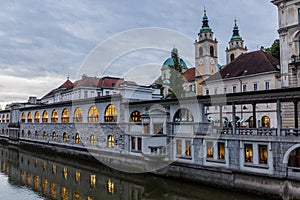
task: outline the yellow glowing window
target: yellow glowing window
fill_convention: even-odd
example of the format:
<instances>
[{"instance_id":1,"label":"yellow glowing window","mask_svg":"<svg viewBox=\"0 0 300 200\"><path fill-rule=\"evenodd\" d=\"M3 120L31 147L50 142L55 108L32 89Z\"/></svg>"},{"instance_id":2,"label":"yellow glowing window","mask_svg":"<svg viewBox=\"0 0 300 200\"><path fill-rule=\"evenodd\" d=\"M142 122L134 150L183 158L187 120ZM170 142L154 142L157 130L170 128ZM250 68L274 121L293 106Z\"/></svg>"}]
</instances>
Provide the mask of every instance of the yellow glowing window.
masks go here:
<instances>
[{"instance_id":1,"label":"yellow glowing window","mask_svg":"<svg viewBox=\"0 0 300 200\"><path fill-rule=\"evenodd\" d=\"M92 146L96 146L96 139L95 135L92 134L90 137L90 143Z\"/></svg>"},{"instance_id":2,"label":"yellow glowing window","mask_svg":"<svg viewBox=\"0 0 300 200\"><path fill-rule=\"evenodd\" d=\"M56 165L53 164L52 167L52 173L55 174L56 174Z\"/></svg>"},{"instance_id":3,"label":"yellow glowing window","mask_svg":"<svg viewBox=\"0 0 300 200\"><path fill-rule=\"evenodd\" d=\"M43 139L46 140L47 140L47 134L44 130L43 135Z\"/></svg>"},{"instance_id":4,"label":"yellow glowing window","mask_svg":"<svg viewBox=\"0 0 300 200\"><path fill-rule=\"evenodd\" d=\"M54 199L56 199L57 191L57 187L55 183L51 183L50 188L51 197Z\"/></svg>"},{"instance_id":5,"label":"yellow glowing window","mask_svg":"<svg viewBox=\"0 0 300 200\"><path fill-rule=\"evenodd\" d=\"M104 121L107 122L116 122L117 120L117 113L115 105L111 104L106 108L105 112Z\"/></svg>"},{"instance_id":6,"label":"yellow glowing window","mask_svg":"<svg viewBox=\"0 0 300 200\"><path fill-rule=\"evenodd\" d=\"M182 154L182 141L180 140L176 140L176 152L177 156L181 156Z\"/></svg>"},{"instance_id":7,"label":"yellow glowing window","mask_svg":"<svg viewBox=\"0 0 300 200\"><path fill-rule=\"evenodd\" d=\"M26 116L24 112L23 112L21 116L21 122L26 122Z\"/></svg>"},{"instance_id":8,"label":"yellow glowing window","mask_svg":"<svg viewBox=\"0 0 300 200\"><path fill-rule=\"evenodd\" d=\"M3 124L5 121L5 117L6 116L2 115L2 120Z\"/></svg>"},{"instance_id":9,"label":"yellow glowing window","mask_svg":"<svg viewBox=\"0 0 300 200\"><path fill-rule=\"evenodd\" d=\"M52 134L52 141L56 141L57 139L57 135L54 131Z\"/></svg>"},{"instance_id":10,"label":"yellow glowing window","mask_svg":"<svg viewBox=\"0 0 300 200\"><path fill-rule=\"evenodd\" d=\"M108 147L110 148L114 148L115 144L115 140L113 136L108 136Z\"/></svg>"},{"instance_id":11,"label":"yellow glowing window","mask_svg":"<svg viewBox=\"0 0 300 200\"><path fill-rule=\"evenodd\" d=\"M77 132L75 136L75 143L78 144L80 143L80 136Z\"/></svg>"},{"instance_id":12,"label":"yellow glowing window","mask_svg":"<svg viewBox=\"0 0 300 200\"><path fill-rule=\"evenodd\" d=\"M74 193L73 196L73 200L81 200L82 199L80 194L78 193Z\"/></svg>"},{"instance_id":13,"label":"yellow glowing window","mask_svg":"<svg viewBox=\"0 0 300 200\"><path fill-rule=\"evenodd\" d=\"M35 139L38 139L39 135L37 131L35 131Z\"/></svg>"},{"instance_id":14,"label":"yellow glowing window","mask_svg":"<svg viewBox=\"0 0 300 200\"><path fill-rule=\"evenodd\" d=\"M67 142L68 140L68 138L67 133L63 133L63 142Z\"/></svg>"},{"instance_id":15,"label":"yellow glowing window","mask_svg":"<svg viewBox=\"0 0 300 200\"><path fill-rule=\"evenodd\" d=\"M46 191L47 186L48 182L46 179L42 179L42 193L45 193Z\"/></svg>"},{"instance_id":16,"label":"yellow glowing window","mask_svg":"<svg viewBox=\"0 0 300 200\"><path fill-rule=\"evenodd\" d=\"M32 122L32 113L30 111L27 116L27 122L30 123Z\"/></svg>"},{"instance_id":17,"label":"yellow glowing window","mask_svg":"<svg viewBox=\"0 0 300 200\"><path fill-rule=\"evenodd\" d=\"M253 148L252 144L245 144L244 148L245 150L245 162L248 162L252 163L253 161Z\"/></svg>"},{"instance_id":18,"label":"yellow glowing window","mask_svg":"<svg viewBox=\"0 0 300 200\"><path fill-rule=\"evenodd\" d=\"M42 121L43 123L47 123L48 121L48 112L46 111L44 111L42 117Z\"/></svg>"},{"instance_id":19,"label":"yellow glowing window","mask_svg":"<svg viewBox=\"0 0 300 200\"><path fill-rule=\"evenodd\" d=\"M68 189L66 187L62 187L61 190L60 194L61 192L61 200L68 200L69 199L68 196Z\"/></svg>"},{"instance_id":20,"label":"yellow glowing window","mask_svg":"<svg viewBox=\"0 0 300 200\"><path fill-rule=\"evenodd\" d=\"M81 176L80 172L77 172L76 170L75 175L75 181L77 184L80 180L80 174Z\"/></svg>"},{"instance_id":21,"label":"yellow glowing window","mask_svg":"<svg viewBox=\"0 0 300 200\"><path fill-rule=\"evenodd\" d=\"M75 122L83 122L83 118L82 115L83 117L82 110L82 109L78 107L78 108L75 109L73 120Z\"/></svg>"},{"instance_id":22,"label":"yellow glowing window","mask_svg":"<svg viewBox=\"0 0 300 200\"><path fill-rule=\"evenodd\" d=\"M21 184L24 184L24 173L21 169L20 174L20 178Z\"/></svg>"},{"instance_id":23,"label":"yellow glowing window","mask_svg":"<svg viewBox=\"0 0 300 200\"><path fill-rule=\"evenodd\" d=\"M63 168L63 178L66 179L67 179L68 171L67 173L67 168Z\"/></svg>"},{"instance_id":24,"label":"yellow glowing window","mask_svg":"<svg viewBox=\"0 0 300 200\"><path fill-rule=\"evenodd\" d=\"M42 166L44 172L46 169L46 162L43 162L43 168Z\"/></svg>"},{"instance_id":25,"label":"yellow glowing window","mask_svg":"<svg viewBox=\"0 0 300 200\"><path fill-rule=\"evenodd\" d=\"M259 149L259 163L262 164L267 164L268 158L268 154L267 145L258 145Z\"/></svg>"},{"instance_id":26,"label":"yellow glowing window","mask_svg":"<svg viewBox=\"0 0 300 200\"><path fill-rule=\"evenodd\" d=\"M10 115L8 113L6 116L6 122L9 123L10 121Z\"/></svg>"},{"instance_id":27,"label":"yellow glowing window","mask_svg":"<svg viewBox=\"0 0 300 200\"><path fill-rule=\"evenodd\" d=\"M34 176L33 181L34 189L38 189L39 185L39 177L38 176Z\"/></svg>"},{"instance_id":28,"label":"yellow glowing window","mask_svg":"<svg viewBox=\"0 0 300 200\"><path fill-rule=\"evenodd\" d=\"M30 173L27 172L26 175L26 183L29 187L31 184L31 177Z\"/></svg>"},{"instance_id":29,"label":"yellow glowing window","mask_svg":"<svg viewBox=\"0 0 300 200\"><path fill-rule=\"evenodd\" d=\"M185 156L186 156L190 157L191 155L191 142L192 141L189 140L185 141L185 149L186 147Z\"/></svg>"},{"instance_id":30,"label":"yellow glowing window","mask_svg":"<svg viewBox=\"0 0 300 200\"><path fill-rule=\"evenodd\" d=\"M57 123L58 121L58 113L56 109L55 108L52 112L51 117L51 122L53 123Z\"/></svg>"},{"instance_id":31,"label":"yellow glowing window","mask_svg":"<svg viewBox=\"0 0 300 200\"><path fill-rule=\"evenodd\" d=\"M95 188L96 184L96 175L90 175L90 186L91 188Z\"/></svg>"},{"instance_id":32,"label":"yellow glowing window","mask_svg":"<svg viewBox=\"0 0 300 200\"><path fill-rule=\"evenodd\" d=\"M68 123L69 121L69 113L68 109L64 109L62 113L61 120L63 123Z\"/></svg>"},{"instance_id":33,"label":"yellow glowing window","mask_svg":"<svg viewBox=\"0 0 300 200\"><path fill-rule=\"evenodd\" d=\"M107 183L107 187L108 193L113 194L114 192L114 182L113 182L109 179Z\"/></svg>"},{"instance_id":34,"label":"yellow glowing window","mask_svg":"<svg viewBox=\"0 0 300 200\"><path fill-rule=\"evenodd\" d=\"M28 138L32 137L31 136L31 132L29 130L27 134Z\"/></svg>"},{"instance_id":35,"label":"yellow glowing window","mask_svg":"<svg viewBox=\"0 0 300 200\"><path fill-rule=\"evenodd\" d=\"M40 116L39 112L35 112L34 121L35 123L39 123L40 121Z\"/></svg>"},{"instance_id":36,"label":"yellow glowing window","mask_svg":"<svg viewBox=\"0 0 300 200\"><path fill-rule=\"evenodd\" d=\"M132 122L141 122L142 120L141 115L139 111L135 111L131 113L130 118Z\"/></svg>"},{"instance_id":37,"label":"yellow glowing window","mask_svg":"<svg viewBox=\"0 0 300 200\"><path fill-rule=\"evenodd\" d=\"M219 142L218 145L218 159L223 160L225 159L225 143L221 142Z\"/></svg>"},{"instance_id":38,"label":"yellow glowing window","mask_svg":"<svg viewBox=\"0 0 300 200\"><path fill-rule=\"evenodd\" d=\"M213 148L213 142L207 142L207 158L213 158L213 153L214 155Z\"/></svg>"},{"instance_id":39,"label":"yellow glowing window","mask_svg":"<svg viewBox=\"0 0 300 200\"><path fill-rule=\"evenodd\" d=\"M88 114L88 122L98 122L99 113L98 112L98 108L97 110L96 106L93 106L89 109Z\"/></svg>"}]
</instances>

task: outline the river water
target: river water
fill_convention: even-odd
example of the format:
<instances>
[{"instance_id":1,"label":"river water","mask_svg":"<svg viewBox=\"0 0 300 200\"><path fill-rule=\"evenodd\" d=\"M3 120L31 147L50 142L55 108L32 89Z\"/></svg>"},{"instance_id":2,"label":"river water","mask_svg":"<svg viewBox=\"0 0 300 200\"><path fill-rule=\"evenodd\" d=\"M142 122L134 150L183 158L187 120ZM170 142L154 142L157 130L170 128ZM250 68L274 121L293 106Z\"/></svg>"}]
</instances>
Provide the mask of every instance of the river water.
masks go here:
<instances>
[{"instance_id":1,"label":"river water","mask_svg":"<svg viewBox=\"0 0 300 200\"><path fill-rule=\"evenodd\" d=\"M112 199L125 200L209 200L260 200L268 198L246 193L236 192L217 188L213 186L208 186L177 180L163 178L148 174L130 174L117 171L100 164L58 156L50 153L36 153L22 149L0 145L0 162L1 166L0 179L0 200L18 199L23 200L56 199L69 200L108 200Z\"/></svg>"}]
</instances>

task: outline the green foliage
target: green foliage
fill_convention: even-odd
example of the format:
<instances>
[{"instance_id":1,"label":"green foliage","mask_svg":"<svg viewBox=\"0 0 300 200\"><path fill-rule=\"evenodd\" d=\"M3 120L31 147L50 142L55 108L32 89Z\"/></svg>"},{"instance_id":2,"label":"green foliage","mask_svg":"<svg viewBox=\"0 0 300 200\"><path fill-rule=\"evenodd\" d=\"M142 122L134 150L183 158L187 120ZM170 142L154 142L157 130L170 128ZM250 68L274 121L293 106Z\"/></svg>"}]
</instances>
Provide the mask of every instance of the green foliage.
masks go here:
<instances>
[{"instance_id":1,"label":"green foliage","mask_svg":"<svg viewBox=\"0 0 300 200\"><path fill-rule=\"evenodd\" d=\"M276 39L273 43L271 47L266 49L266 52L271 55L278 59L280 59L280 43L279 39Z\"/></svg>"},{"instance_id":2,"label":"green foliage","mask_svg":"<svg viewBox=\"0 0 300 200\"><path fill-rule=\"evenodd\" d=\"M183 88L184 80L183 81L182 70L179 59L177 53L173 53L172 56L174 62L174 66L170 67L170 87L168 96L165 98L176 98L183 97L185 96L185 92Z\"/></svg>"},{"instance_id":3,"label":"green foliage","mask_svg":"<svg viewBox=\"0 0 300 200\"><path fill-rule=\"evenodd\" d=\"M152 85L153 86L156 88L159 88L160 89L160 93L163 97L163 92L164 90L163 85L163 81L161 76L158 76L160 77L156 80L155 81Z\"/></svg>"}]
</instances>

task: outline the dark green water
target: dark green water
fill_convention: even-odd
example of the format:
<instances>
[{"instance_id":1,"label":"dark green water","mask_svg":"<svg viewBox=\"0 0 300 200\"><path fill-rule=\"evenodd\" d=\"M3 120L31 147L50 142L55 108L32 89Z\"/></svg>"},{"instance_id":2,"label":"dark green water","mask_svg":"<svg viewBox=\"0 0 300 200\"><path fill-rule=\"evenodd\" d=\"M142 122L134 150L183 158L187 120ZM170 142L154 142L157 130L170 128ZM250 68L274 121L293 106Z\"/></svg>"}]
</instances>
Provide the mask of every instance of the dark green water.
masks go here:
<instances>
[{"instance_id":1,"label":"dark green water","mask_svg":"<svg viewBox=\"0 0 300 200\"><path fill-rule=\"evenodd\" d=\"M0 162L1 166L0 179L0 200L9 199L32 200L38 199L89 200L107 200L111 199L128 200L192 200L257 200L268 199L265 197L257 196L253 194L235 192L216 188L212 186L208 186L187 182L180 180L172 180L147 174L128 174L113 170L99 163L84 162L79 160L60 157L56 155L52 155L48 153L36 153L16 148L9 148L0 144Z\"/></svg>"}]
</instances>

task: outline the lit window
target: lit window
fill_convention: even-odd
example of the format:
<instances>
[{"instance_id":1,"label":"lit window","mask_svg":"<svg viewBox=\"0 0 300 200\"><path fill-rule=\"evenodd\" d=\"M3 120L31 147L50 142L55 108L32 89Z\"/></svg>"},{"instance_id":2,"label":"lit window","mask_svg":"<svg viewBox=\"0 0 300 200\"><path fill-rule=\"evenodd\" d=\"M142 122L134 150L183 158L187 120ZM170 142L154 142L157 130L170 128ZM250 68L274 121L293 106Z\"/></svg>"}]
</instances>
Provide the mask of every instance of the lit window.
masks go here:
<instances>
[{"instance_id":1,"label":"lit window","mask_svg":"<svg viewBox=\"0 0 300 200\"><path fill-rule=\"evenodd\" d=\"M191 141L190 140L186 140L185 143L185 147L186 151L185 152L185 156L186 156L190 157L191 155Z\"/></svg>"},{"instance_id":2,"label":"lit window","mask_svg":"<svg viewBox=\"0 0 300 200\"><path fill-rule=\"evenodd\" d=\"M116 122L117 120L117 113L115 105L111 104L106 108L105 112L104 121L107 122Z\"/></svg>"},{"instance_id":3,"label":"lit window","mask_svg":"<svg viewBox=\"0 0 300 200\"><path fill-rule=\"evenodd\" d=\"M267 145L258 145L259 151L259 163L262 164L267 164L268 156Z\"/></svg>"},{"instance_id":4,"label":"lit window","mask_svg":"<svg viewBox=\"0 0 300 200\"><path fill-rule=\"evenodd\" d=\"M83 117L82 113L82 109L78 107L78 108L75 109L73 120L75 122L83 122L83 118L82 115Z\"/></svg>"},{"instance_id":5,"label":"lit window","mask_svg":"<svg viewBox=\"0 0 300 200\"><path fill-rule=\"evenodd\" d=\"M23 112L21 116L21 122L26 122L26 116L24 112Z\"/></svg>"},{"instance_id":6,"label":"lit window","mask_svg":"<svg viewBox=\"0 0 300 200\"><path fill-rule=\"evenodd\" d=\"M68 191L66 187L62 187L61 190L60 194L61 192L61 200L68 200L69 198L68 199L69 194L68 196Z\"/></svg>"},{"instance_id":7,"label":"lit window","mask_svg":"<svg viewBox=\"0 0 300 200\"><path fill-rule=\"evenodd\" d=\"M93 133L90 137L90 143L92 146L96 146L96 138L94 134Z\"/></svg>"},{"instance_id":8,"label":"lit window","mask_svg":"<svg viewBox=\"0 0 300 200\"><path fill-rule=\"evenodd\" d=\"M269 128L270 128L270 117L266 116L263 116L261 122L262 120L262 127Z\"/></svg>"},{"instance_id":9,"label":"lit window","mask_svg":"<svg viewBox=\"0 0 300 200\"><path fill-rule=\"evenodd\" d=\"M73 200L81 200L82 199L80 194L76 193L74 193L72 199Z\"/></svg>"},{"instance_id":10,"label":"lit window","mask_svg":"<svg viewBox=\"0 0 300 200\"><path fill-rule=\"evenodd\" d=\"M214 155L213 150L213 142L207 142L207 158L213 158L213 153Z\"/></svg>"},{"instance_id":11,"label":"lit window","mask_svg":"<svg viewBox=\"0 0 300 200\"><path fill-rule=\"evenodd\" d=\"M75 143L78 144L80 143L80 136L77 132L75 136Z\"/></svg>"},{"instance_id":12,"label":"lit window","mask_svg":"<svg viewBox=\"0 0 300 200\"><path fill-rule=\"evenodd\" d=\"M107 182L107 189L109 194L113 194L114 192L114 182L113 182L109 179Z\"/></svg>"},{"instance_id":13,"label":"lit window","mask_svg":"<svg viewBox=\"0 0 300 200\"><path fill-rule=\"evenodd\" d=\"M177 156L181 156L182 154L182 141L180 140L176 140L176 148L177 146L176 150L177 148L176 152Z\"/></svg>"},{"instance_id":14,"label":"lit window","mask_svg":"<svg viewBox=\"0 0 300 200\"><path fill-rule=\"evenodd\" d=\"M38 138L39 134L38 136L38 131L35 131L35 139L39 139Z\"/></svg>"},{"instance_id":15,"label":"lit window","mask_svg":"<svg viewBox=\"0 0 300 200\"><path fill-rule=\"evenodd\" d=\"M33 179L33 183L34 189L37 189L39 185L39 177L38 176L34 176Z\"/></svg>"},{"instance_id":16,"label":"lit window","mask_svg":"<svg viewBox=\"0 0 300 200\"><path fill-rule=\"evenodd\" d=\"M68 137L67 133L64 132L63 135L63 142L67 142L68 141Z\"/></svg>"},{"instance_id":17,"label":"lit window","mask_svg":"<svg viewBox=\"0 0 300 200\"><path fill-rule=\"evenodd\" d=\"M67 179L67 174L68 176L67 170L68 172L67 168L64 167L63 170L63 178L66 179Z\"/></svg>"},{"instance_id":18,"label":"lit window","mask_svg":"<svg viewBox=\"0 0 300 200\"><path fill-rule=\"evenodd\" d=\"M218 159L223 160L225 159L225 143L221 142L218 142Z\"/></svg>"},{"instance_id":19,"label":"lit window","mask_svg":"<svg viewBox=\"0 0 300 200\"><path fill-rule=\"evenodd\" d=\"M43 135L43 139L46 140L47 140L47 134L44 130Z\"/></svg>"},{"instance_id":20,"label":"lit window","mask_svg":"<svg viewBox=\"0 0 300 200\"><path fill-rule=\"evenodd\" d=\"M9 123L10 121L10 114L7 114L6 117L6 123Z\"/></svg>"},{"instance_id":21,"label":"lit window","mask_svg":"<svg viewBox=\"0 0 300 200\"><path fill-rule=\"evenodd\" d=\"M52 134L52 141L56 141L57 139L57 135L54 131Z\"/></svg>"},{"instance_id":22,"label":"lit window","mask_svg":"<svg viewBox=\"0 0 300 200\"><path fill-rule=\"evenodd\" d=\"M68 123L69 121L69 113L68 109L65 108L62 113L61 120L63 123Z\"/></svg>"},{"instance_id":23,"label":"lit window","mask_svg":"<svg viewBox=\"0 0 300 200\"><path fill-rule=\"evenodd\" d=\"M131 113L130 118L132 122L141 122L142 120L141 115L139 111L135 111Z\"/></svg>"},{"instance_id":24,"label":"lit window","mask_svg":"<svg viewBox=\"0 0 300 200\"><path fill-rule=\"evenodd\" d=\"M108 147L110 148L114 148L115 144L115 140L113 136L108 136Z\"/></svg>"},{"instance_id":25,"label":"lit window","mask_svg":"<svg viewBox=\"0 0 300 200\"><path fill-rule=\"evenodd\" d=\"M52 167L52 173L55 174L56 174L56 165L53 164Z\"/></svg>"},{"instance_id":26,"label":"lit window","mask_svg":"<svg viewBox=\"0 0 300 200\"><path fill-rule=\"evenodd\" d=\"M256 91L258 90L258 85L259 84L255 83L253 85L253 90Z\"/></svg>"},{"instance_id":27,"label":"lit window","mask_svg":"<svg viewBox=\"0 0 300 200\"><path fill-rule=\"evenodd\" d=\"M30 123L32 122L32 113L30 111L27 116L27 122Z\"/></svg>"},{"instance_id":28,"label":"lit window","mask_svg":"<svg viewBox=\"0 0 300 200\"><path fill-rule=\"evenodd\" d=\"M244 149L245 147L245 162L247 162L252 163L253 161L253 148L252 144L245 144Z\"/></svg>"},{"instance_id":29,"label":"lit window","mask_svg":"<svg viewBox=\"0 0 300 200\"><path fill-rule=\"evenodd\" d=\"M46 111L43 112L42 121L43 123L47 123L48 121L48 112Z\"/></svg>"},{"instance_id":30,"label":"lit window","mask_svg":"<svg viewBox=\"0 0 300 200\"><path fill-rule=\"evenodd\" d=\"M77 184L80 180L80 174L81 176L80 172L76 171L75 174L75 181Z\"/></svg>"},{"instance_id":31,"label":"lit window","mask_svg":"<svg viewBox=\"0 0 300 200\"><path fill-rule=\"evenodd\" d=\"M55 183L51 183L50 185L50 189L51 197L54 199L56 199L57 189L57 187Z\"/></svg>"},{"instance_id":32,"label":"lit window","mask_svg":"<svg viewBox=\"0 0 300 200\"><path fill-rule=\"evenodd\" d=\"M267 81L265 83L265 90L269 90L270 88L270 83L271 82Z\"/></svg>"},{"instance_id":33,"label":"lit window","mask_svg":"<svg viewBox=\"0 0 300 200\"><path fill-rule=\"evenodd\" d=\"M97 107L95 106L93 106L89 109L88 114L88 122L98 122L98 116L99 116Z\"/></svg>"},{"instance_id":34,"label":"lit window","mask_svg":"<svg viewBox=\"0 0 300 200\"><path fill-rule=\"evenodd\" d=\"M96 175L90 175L90 186L91 188L95 188L96 184Z\"/></svg>"},{"instance_id":35,"label":"lit window","mask_svg":"<svg viewBox=\"0 0 300 200\"><path fill-rule=\"evenodd\" d=\"M44 193L45 194L48 182L46 179L42 179L42 193Z\"/></svg>"},{"instance_id":36,"label":"lit window","mask_svg":"<svg viewBox=\"0 0 300 200\"><path fill-rule=\"evenodd\" d=\"M35 123L39 123L40 121L40 116L39 112L35 112L34 121Z\"/></svg>"},{"instance_id":37,"label":"lit window","mask_svg":"<svg viewBox=\"0 0 300 200\"><path fill-rule=\"evenodd\" d=\"M32 137L31 136L31 132L29 130L27 134L28 138Z\"/></svg>"},{"instance_id":38,"label":"lit window","mask_svg":"<svg viewBox=\"0 0 300 200\"><path fill-rule=\"evenodd\" d=\"M176 122L192 122L194 121L192 113L187 109L183 108L184 109L180 109L175 113L173 121Z\"/></svg>"},{"instance_id":39,"label":"lit window","mask_svg":"<svg viewBox=\"0 0 300 200\"><path fill-rule=\"evenodd\" d=\"M58 121L58 113L56 109L55 108L52 112L51 117L51 122L53 123L57 123Z\"/></svg>"}]
</instances>

